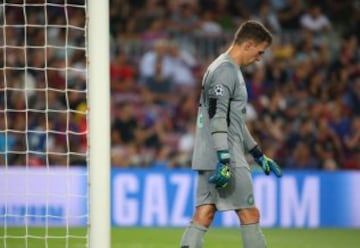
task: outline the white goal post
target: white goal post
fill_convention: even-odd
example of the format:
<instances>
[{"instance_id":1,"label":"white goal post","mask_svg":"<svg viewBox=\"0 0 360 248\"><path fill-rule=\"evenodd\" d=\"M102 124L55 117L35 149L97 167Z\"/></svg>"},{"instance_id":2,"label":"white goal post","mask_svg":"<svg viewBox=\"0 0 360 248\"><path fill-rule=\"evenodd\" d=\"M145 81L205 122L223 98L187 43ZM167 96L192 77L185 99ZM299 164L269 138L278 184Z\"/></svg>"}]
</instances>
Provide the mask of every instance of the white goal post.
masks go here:
<instances>
[{"instance_id":1,"label":"white goal post","mask_svg":"<svg viewBox=\"0 0 360 248\"><path fill-rule=\"evenodd\" d=\"M109 105L110 94L109 63L110 59L109 54L110 50L109 45L109 1L89 0L88 22L89 26L89 90L89 104L90 124L89 128L90 136L90 184L90 247L95 248L99 247L106 248L110 248L111 244L110 231L110 140L110 103Z\"/></svg>"}]
</instances>

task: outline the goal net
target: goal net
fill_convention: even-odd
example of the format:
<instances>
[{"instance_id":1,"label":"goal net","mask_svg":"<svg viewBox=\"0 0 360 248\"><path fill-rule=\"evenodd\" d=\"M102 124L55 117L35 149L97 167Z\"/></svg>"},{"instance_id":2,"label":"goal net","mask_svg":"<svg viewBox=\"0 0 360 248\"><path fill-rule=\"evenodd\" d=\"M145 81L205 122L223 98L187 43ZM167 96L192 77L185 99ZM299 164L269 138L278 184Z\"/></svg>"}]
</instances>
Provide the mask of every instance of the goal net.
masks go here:
<instances>
[{"instance_id":1,"label":"goal net","mask_svg":"<svg viewBox=\"0 0 360 248\"><path fill-rule=\"evenodd\" d=\"M88 247L88 242L89 196L87 184L88 176L87 166L88 162L88 121L87 101L88 97L87 68L87 41L86 36L87 4L85 0L0 0L0 7L0 145L0 247L9 248L23 247L27 248L56 247Z\"/></svg>"}]
</instances>

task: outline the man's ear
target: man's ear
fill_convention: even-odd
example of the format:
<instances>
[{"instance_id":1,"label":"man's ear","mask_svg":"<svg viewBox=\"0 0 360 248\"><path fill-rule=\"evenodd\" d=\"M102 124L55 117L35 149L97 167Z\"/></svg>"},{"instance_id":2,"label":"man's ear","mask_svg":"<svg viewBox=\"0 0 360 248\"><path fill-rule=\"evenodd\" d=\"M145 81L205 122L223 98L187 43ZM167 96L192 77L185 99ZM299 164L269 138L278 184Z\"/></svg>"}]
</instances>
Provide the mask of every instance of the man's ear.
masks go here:
<instances>
[{"instance_id":1,"label":"man's ear","mask_svg":"<svg viewBox=\"0 0 360 248\"><path fill-rule=\"evenodd\" d=\"M244 45L244 50L247 51L254 45L254 42L252 40L248 40L243 43Z\"/></svg>"}]
</instances>

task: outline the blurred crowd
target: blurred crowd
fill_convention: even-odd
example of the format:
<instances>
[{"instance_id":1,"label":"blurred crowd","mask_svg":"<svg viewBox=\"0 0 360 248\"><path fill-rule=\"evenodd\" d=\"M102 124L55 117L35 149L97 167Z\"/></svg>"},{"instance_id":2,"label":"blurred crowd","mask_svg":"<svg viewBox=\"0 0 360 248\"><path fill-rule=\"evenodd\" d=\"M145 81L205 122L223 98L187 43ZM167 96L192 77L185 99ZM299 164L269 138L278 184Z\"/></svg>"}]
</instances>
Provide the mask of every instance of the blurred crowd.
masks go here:
<instances>
[{"instance_id":1,"label":"blurred crowd","mask_svg":"<svg viewBox=\"0 0 360 248\"><path fill-rule=\"evenodd\" d=\"M9 166L18 165L39 166L50 165L86 165L87 156L86 125L86 94L87 90L86 79L85 19L85 2L80 0L69 0L65 6L64 1L50 0L44 6L44 0L28 0L25 5L23 0L12 0L10 1L2 1L0 7L0 90L0 164Z\"/></svg>"},{"instance_id":2,"label":"blurred crowd","mask_svg":"<svg viewBox=\"0 0 360 248\"><path fill-rule=\"evenodd\" d=\"M242 68L246 79L249 97L248 112L248 127L269 156L274 158L286 169L360 169L360 110L359 16L359 3L355 1L250 0L241 1L219 0L210 1L192 0L162 1L156 0L138 1L112 0L110 13L112 42L111 79L112 107L112 161L114 166L125 167L190 167L196 114L202 75L207 65L228 46L232 40L234 32L241 22L248 19L260 20L274 33L274 43L262 62L247 68Z\"/></svg>"},{"instance_id":3,"label":"blurred crowd","mask_svg":"<svg viewBox=\"0 0 360 248\"><path fill-rule=\"evenodd\" d=\"M111 59L110 64L111 88L111 158L113 167L189 168L191 161L196 117L202 74L209 63L231 43L235 30L245 20L252 19L259 20L271 30L275 41L259 63L242 69L248 88L248 127L267 155L277 160L284 169L360 169L360 65L359 32L360 5L358 1L345 0L341 1L261 0L110 0ZM83 1L68 1L69 5L65 8L55 4L47 6L47 30L34 24L45 24L45 14L35 6L26 8L27 17L21 6L7 6L5 18L0 10L1 21L7 23L0 32L2 74L0 90L0 149L2 162L9 165L22 164L38 165L47 164L86 164L86 69L84 29L85 15ZM65 22L71 24L70 28L64 29ZM27 28L21 26L26 20Z\"/></svg>"}]
</instances>

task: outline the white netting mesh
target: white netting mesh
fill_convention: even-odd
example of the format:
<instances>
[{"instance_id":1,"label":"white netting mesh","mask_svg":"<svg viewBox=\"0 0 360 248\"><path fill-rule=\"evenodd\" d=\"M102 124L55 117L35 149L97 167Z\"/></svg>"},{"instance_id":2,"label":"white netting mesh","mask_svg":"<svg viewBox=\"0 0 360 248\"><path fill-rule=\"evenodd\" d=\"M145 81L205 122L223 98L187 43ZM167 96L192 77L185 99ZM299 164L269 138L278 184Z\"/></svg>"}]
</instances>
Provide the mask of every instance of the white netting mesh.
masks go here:
<instances>
[{"instance_id":1,"label":"white netting mesh","mask_svg":"<svg viewBox=\"0 0 360 248\"><path fill-rule=\"evenodd\" d=\"M88 214L86 181L87 177L87 109L86 20L86 0L0 0L0 158L0 247L86 247L87 235L86 227ZM76 229L72 226L83 226Z\"/></svg>"}]
</instances>

